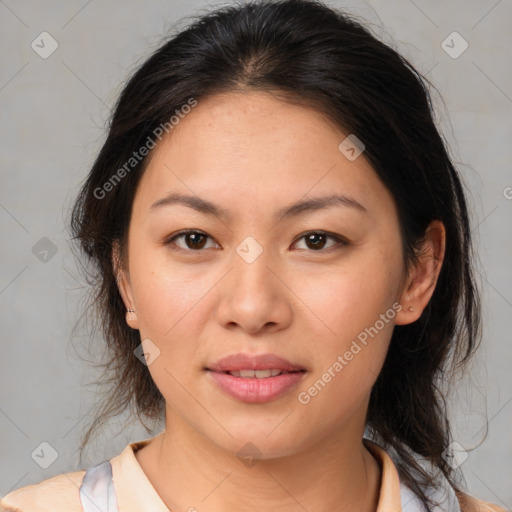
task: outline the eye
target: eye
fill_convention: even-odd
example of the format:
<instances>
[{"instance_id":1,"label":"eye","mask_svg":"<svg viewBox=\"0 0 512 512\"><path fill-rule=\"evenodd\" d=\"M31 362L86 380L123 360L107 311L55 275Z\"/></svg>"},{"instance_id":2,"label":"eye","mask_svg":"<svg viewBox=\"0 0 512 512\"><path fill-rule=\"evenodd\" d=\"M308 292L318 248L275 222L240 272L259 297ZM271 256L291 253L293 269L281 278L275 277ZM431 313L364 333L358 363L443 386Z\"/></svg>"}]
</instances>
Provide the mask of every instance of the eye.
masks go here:
<instances>
[{"instance_id":1,"label":"eye","mask_svg":"<svg viewBox=\"0 0 512 512\"><path fill-rule=\"evenodd\" d=\"M299 241L304 240L306 245L305 250L309 249L315 252L325 251L326 252L349 244L348 242L338 235L332 234L322 231L312 231L301 235L293 245L297 245ZM165 245L176 245L178 249L199 252L203 249L208 248L207 241L211 237L205 233L197 230L184 230L174 235L165 242ZM336 242L326 247L327 240L331 239ZM182 245L175 242L179 240L183 241ZM215 242L212 247L220 247ZM304 247L299 249L304 249Z\"/></svg>"},{"instance_id":2,"label":"eye","mask_svg":"<svg viewBox=\"0 0 512 512\"><path fill-rule=\"evenodd\" d=\"M179 249L197 251L206 248L206 240L211 237L203 232L195 230L185 230L173 236L165 242L165 245L169 245L175 243L176 240L182 239L184 242L184 246L177 245ZM218 244L214 244L214 246L218 246Z\"/></svg>"},{"instance_id":3,"label":"eye","mask_svg":"<svg viewBox=\"0 0 512 512\"><path fill-rule=\"evenodd\" d=\"M342 237L322 231L313 231L302 235L294 245L299 241L305 239L306 248L318 252L322 250L329 250L333 248L337 248L336 244L332 244L326 248L326 241L329 239L334 240L340 246L349 245Z\"/></svg>"}]
</instances>

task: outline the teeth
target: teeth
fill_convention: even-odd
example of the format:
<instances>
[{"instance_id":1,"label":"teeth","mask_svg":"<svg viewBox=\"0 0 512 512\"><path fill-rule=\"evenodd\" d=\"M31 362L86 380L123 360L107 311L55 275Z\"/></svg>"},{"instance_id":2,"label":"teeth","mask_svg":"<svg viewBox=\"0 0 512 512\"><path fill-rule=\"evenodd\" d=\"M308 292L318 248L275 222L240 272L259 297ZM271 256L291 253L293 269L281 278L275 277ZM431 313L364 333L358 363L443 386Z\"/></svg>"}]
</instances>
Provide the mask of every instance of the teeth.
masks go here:
<instances>
[{"instance_id":1,"label":"teeth","mask_svg":"<svg viewBox=\"0 0 512 512\"><path fill-rule=\"evenodd\" d=\"M236 377L249 378L264 378L273 377L281 374L283 371L278 369L256 370L246 369L238 371L228 371L227 373L231 375Z\"/></svg>"}]
</instances>

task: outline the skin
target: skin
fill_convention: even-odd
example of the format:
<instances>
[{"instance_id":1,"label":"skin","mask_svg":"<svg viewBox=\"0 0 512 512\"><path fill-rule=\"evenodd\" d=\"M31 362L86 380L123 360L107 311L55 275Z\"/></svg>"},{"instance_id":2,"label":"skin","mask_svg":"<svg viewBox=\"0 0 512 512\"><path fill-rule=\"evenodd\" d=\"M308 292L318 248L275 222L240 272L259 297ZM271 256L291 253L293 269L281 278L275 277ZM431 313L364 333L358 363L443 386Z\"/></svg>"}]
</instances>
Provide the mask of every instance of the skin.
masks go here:
<instances>
[{"instance_id":1,"label":"skin","mask_svg":"<svg viewBox=\"0 0 512 512\"><path fill-rule=\"evenodd\" d=\"M419 262L408 274L404 267L396 206L392 197L363 155L350 162L337 147L348 136L314 109L288 104L263 91L221 94L202 100L155 149L135 195L128 239L128 261L121 265L115 252L114 263L123 300L136 313L127 313L127 323L161 351L147 368L166 401L166 430L135 454L138 462L170 510L237 511L276 510L322 512L327 510L369 512L377 508L381 474L379 464L361 442L370 393L385 358L394 325L415 322L434 291L444 254L445 234L443 223L435 221L430 225ZM274 353L308 369L299 387L272 401L263 404L243 403L223 393L203 369L226 355L241 352L252 354ZM396 302L404 308L306 405L297 401L298 392L307 390L349 347L358 334L374 324ZM366 207L366 213L352 207L339 205L276 221L274 212L295 202L335 193L350 196ZM229 211L229 219L201 213L179 203L151 209L151 205L174 191L201 197ZM254 262L248 264L235 250L248 235L264 250ZM261 459L248 468L236 454L249 441L261 452ZM303 235L320 229L345 238L346 246L332 238L320 238L320 250ZM182 229L195 229L207 235L205 239L181 237L166 246L165 241Z\"/></svg>"}]
</instances>

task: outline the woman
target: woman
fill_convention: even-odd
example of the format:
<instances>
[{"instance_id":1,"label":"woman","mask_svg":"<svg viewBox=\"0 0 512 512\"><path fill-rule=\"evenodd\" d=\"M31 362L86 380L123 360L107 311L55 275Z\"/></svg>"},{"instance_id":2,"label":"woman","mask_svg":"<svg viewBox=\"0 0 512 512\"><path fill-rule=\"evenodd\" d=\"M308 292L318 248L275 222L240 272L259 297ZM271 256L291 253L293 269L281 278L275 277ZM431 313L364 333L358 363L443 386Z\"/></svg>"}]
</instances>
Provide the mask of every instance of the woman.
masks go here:
<instances>
[{"instance_id":1,"label":"woman","mask_svg":"<svg viewBox=\"0 0 512 512\"><path fill-rule=\"evenodd\" d=\"M129 444L119 456L82 471L61 475L10 493L1 503L5 510L213 511L226 510L455 511L504 510L465 494L452 455L454 445L441 392L443 383L455 365L463 366L476 350L479 334L479 300L473 277L470 229L463 186L434 123L425 79L403 58L351 18L318 2L290 0L279 2L256 2L211 12L168 41L150 57L125 86L115 109L107 138L77 200L72 217L72 233L99 273L96 302L111 356L106 368L114 371L117 383L81 447L105 417L134 403L138 414L150 418L165 417L165 430L155 437Z\"/></svg>"}]
</instances>

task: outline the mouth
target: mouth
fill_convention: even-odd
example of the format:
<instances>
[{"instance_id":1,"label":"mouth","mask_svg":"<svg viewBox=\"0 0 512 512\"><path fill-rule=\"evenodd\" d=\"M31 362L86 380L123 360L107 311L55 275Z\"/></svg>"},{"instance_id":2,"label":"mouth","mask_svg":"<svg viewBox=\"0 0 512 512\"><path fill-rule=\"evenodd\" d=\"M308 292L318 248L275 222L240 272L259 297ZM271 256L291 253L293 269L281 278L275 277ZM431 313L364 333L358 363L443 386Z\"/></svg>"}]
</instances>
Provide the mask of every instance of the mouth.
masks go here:
<instances>
[{"instance_id":1,"label":"mouth","mask_svg":"<svg viewBox=\"0 0 512 512\"><path fill-rule=\"evenodd\" d=\"M247 369L227 371L222 371L216 372L227 374L239 378L249 378L262 379L274 377L284 374L289 374L294 373L305 372L305 370L288 371L275 368L277 369L273 369L257 370ZM214 371L208 368L205 370Z\"/></svg>"},{"instance_id":2,"label":"mouth","mask_svg":"<svg viewBox=\"0 0 512 512\"><path fill-rule=\"evenodd\" d=\"M211 377L211 381L221 390L232 398L247 403L262 403L274 400L288 393L301 382L307 370L299 365L273 354L252 355L239 353L224 358L209 366L204 368Z\"/></svg>"},{"instance_id":3,"label":"mouth","mask_svg":"<svg viewBox=\"0 0 512 512\"><path fill-rule=\"evenodd\" d=\"M279 373L289 373L307 370L298 364L291 362L284 358L270 353L253 355L242 353L230 355L221 359L205 368L207 370L218 372L230 372L231 375L246 378L266 378L279 375Z\"/></svg>"}]
</instances>

